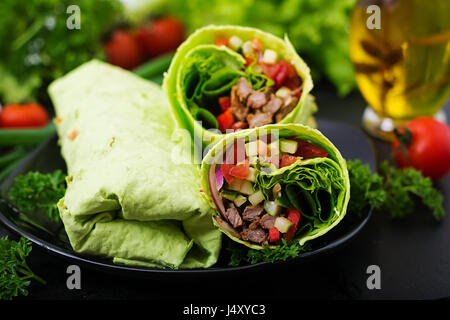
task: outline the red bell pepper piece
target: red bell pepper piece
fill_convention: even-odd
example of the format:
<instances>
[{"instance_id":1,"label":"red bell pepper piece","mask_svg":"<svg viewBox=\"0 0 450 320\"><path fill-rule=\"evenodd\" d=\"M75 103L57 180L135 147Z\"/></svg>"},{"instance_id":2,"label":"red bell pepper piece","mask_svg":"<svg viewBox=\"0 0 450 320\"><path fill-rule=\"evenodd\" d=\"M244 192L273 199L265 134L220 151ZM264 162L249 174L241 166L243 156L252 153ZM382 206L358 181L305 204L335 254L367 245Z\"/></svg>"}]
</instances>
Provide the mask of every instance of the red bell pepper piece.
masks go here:
<instances>
[{"instance_id":1,"label":"red bell pepper piece","mask_svg":"<svg viewBox=\"0 0 450 320\"><path fill-rule=\"evenodd\" d=\"M251 65L253 63L254 59L251 57L244 57L246 61L246 62L245 66L247 67Z\"/></svg>"},{"instance_id":2,"label":"red bell pepper piece","mask_svg":"<svg viewBox=\"0 0 450 320\"><path fill-rule=\"evenodd\" d=\"M271 242L275 242L280 240L280 231L276 228L271 228L269 231L269 241Z\"/></svg>"},{"instance_id":3,"label":"red bell pepper piece","mask_svg":"<svg viewBox=\"0 0 450 320\"><path fill-rule=\"evenodd\" d=\"M281 159L281 163L280 166L281 168L284 167L288 166L292 164L296 161L297 161L298 157L290 155L283 155Z\"/></svg>"},{"instance_id":4,"label":"red bell pepper piece","mask_svg":"<svg viewBox=\"0 0 450 320\"><path fill-rule=\"evenodd\" d=\"M294 225L297 229L301 214L296 209L292 208L291 208L287 210L288 212L288 214L287 219L291 221Z\"/></svg>"},{"instance_id":5,"label":"red bell pepper piece","mask_svg":"<svg viewBox=\"0 0 450 320\"><path fill-rule=\"evenodd\" d=\"M221 107L222 112L225 112L231 105L231 101L230 97L226 96L222 97L221 97L218 99L220 107Z\"/></svg>"},{"instance_id":6,"label":"red bell pepper piece","mask_svg":"<svg viewBox=\"0 0 450 320\"><path fill-rule=\"evenodd\" d=\"M227 38L218 38L215 40L215 44L218 46L228 46L229 44L229 39Z\"/></svg>"},{"instance_id":7,"label":"red bell pepper piece","mask_svg":"<svg viewBox=\"0 0 450 320\"><path fill-rule=\"evenodd\" d=\"M227 110L222 113L218 116L217 115L218 126L219 124L219 129L221 132L225 132L226 130L231 128L234 122L234 117L232 113L230 108L227 109Z\"/></svg>"},{"instance_id":8,"label":"red bell pepper piece","mask_svg":"<svg viewBox=\"0 0 450 320\"><path fill-rule=\"evenodd\" d=\"M288 215L287 219L293 223L293 224L286 234L285 232L283 237L288 241L292 240L298 228L298 224L300 219L300 213L296 210L294 208L290 208L289 210L288 208Z\"/></svg>"},{"instance_id":9,"label":"red bell pepper piece","mask_svg":"<svg viewBox=\"0 0 450 320\"><path fill-rule=\"evenodd\" d=\"M296 138L295 139L298 143L298 147L295 156L299 156L305 159L313 158L318 157L326 157L328 156L328 152L320 147L317 146L305 140Z\"/></svg>"}]
</instances>

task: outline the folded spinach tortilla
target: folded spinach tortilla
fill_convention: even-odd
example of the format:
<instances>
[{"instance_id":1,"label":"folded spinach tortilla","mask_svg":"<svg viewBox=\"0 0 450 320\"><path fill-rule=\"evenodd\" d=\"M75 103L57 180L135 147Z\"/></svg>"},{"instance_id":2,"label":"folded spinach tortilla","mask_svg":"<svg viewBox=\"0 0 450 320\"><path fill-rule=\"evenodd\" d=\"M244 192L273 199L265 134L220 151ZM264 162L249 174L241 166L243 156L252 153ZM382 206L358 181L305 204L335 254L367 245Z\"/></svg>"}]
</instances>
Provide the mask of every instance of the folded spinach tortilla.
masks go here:
<instances>
[{"instance_id":1,"label":"folded spinach tortilla","mask_svg":"<svg viewBox=\"0 0 450 320\"><path fill-rule=\"evenodd\" d=\"M94 60L79 67L50 85L49 92L55 108L57 128L62 154L68 167L67 192L58 204L60 215L73 248L76 252L110 258L116 263L156 267L179 268L196 268L209 267L216 262L221 246L221 235L211 222L210 209L201 194L199 167L193 164L174 161L173 155L181 157L183 149L171 139L175 126L168 103L160 87L129 72L102 62Z\"/></svg>"},{"instance_id":2,"label":"folded spinach tortilla","mask_svg":"<svg viewBox=\"0 0 450 320\"><path fill-rule=\"evenodd\" d=\"M273 219L282 216L289 218L289 209L294 209L300 213L300 219L294 233L288 236L291 241L298 241L300 245L325 234L337 225L345 216L350 195L350 184L346 162L336 147L319 131L310 127L298 124L275 124L258 128L245 130L227 135L214 146L202 160L202 186L207 191L205 195L215 209L214 222L228 237L251 248L260 249L265 245L272 247L279 245L280 241L269 242L270 227L265 227L265 218ZM249 156L249 146L257 141L266 141L268 147L263 148L264 155ZM236 166L245 167L245 162L252 172L252 178L246 178L247 173L240 171L238 175L227 177L233 179L230 184L226 179L226 172L230 175ZM289 154L280 146L286 142L297 146ZM246 223L246 213L258 212L258 216L251 217ZM255 205L255 195L260 192L259 204ZM254 233L256 240L248 239ZM236 200L243 196L241 203ZM286 158L289 162L283 165ZM274 195L277 187L277 196Z\"/></svg>"},{"instance_id":3,"label":"folded spinach tortilla","mask_svg":"<svg viewBox=\"0 0 450 320\"><path fill-rule=\"evenodd\" d=\"M230 39L237 36L242 43L250 42L255 38L259 39L263 49L259 53L259 59L254 52L253 59L255 63L260 60L264 50L269 49L276 54L278 61L284 60L295 69L301 81L301 95L294 107L282 120L276 121L275 115L273 120L277 123L298 123L310 125L314 125L312 114L318 109L310 92L314 86L308 67L298 54L287 37L281 39L269 33L254 28L237 26L207 26L196 31L178 48L164 79L163 87L168 97L175 116L181 127L188 129L192 136L200 138L204 146L217 141L224 135L219 131L220 125L218 121L220 110L217 104L218 98L229 95L233 85L237 83L239 78L246 77L253 89L263 91L269 79L259 71L255 72L257 66L248 67L246 57L242 54L244 43L238 49L232 50L230 46L216 45L216 39ZM275 65L266 65L270 67Z\"/></svg>"}]
</instances>

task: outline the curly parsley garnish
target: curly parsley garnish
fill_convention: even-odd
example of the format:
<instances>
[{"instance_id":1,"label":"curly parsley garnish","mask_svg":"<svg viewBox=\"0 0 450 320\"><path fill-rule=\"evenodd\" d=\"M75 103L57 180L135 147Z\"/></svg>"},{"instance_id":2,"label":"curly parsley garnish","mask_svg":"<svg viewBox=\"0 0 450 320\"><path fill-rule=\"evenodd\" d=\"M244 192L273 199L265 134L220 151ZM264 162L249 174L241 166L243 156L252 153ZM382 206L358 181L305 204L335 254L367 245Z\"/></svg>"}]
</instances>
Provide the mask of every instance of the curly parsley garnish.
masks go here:
<instances>
[{"instance_id":1,"label":"curly parsley garnish","mask_svg":"<svg viewBox=\"0 0 450 320\"><path fill-rule=\"evenodd\" d=\"M26 262L26 258L32 250L31 242L25 238L21 237L19 241L10 241L7 236L0 238L0 300L10 300L20 294L27 296L28 292L27 288L30 284L31 280L34 279L42 284L46 284L45 280L34 274Z\"/></svg>"},{"instance_id":2,"label":"curly parsley garnish","mask_svg":"<svg viewBox=\"0 0 450 320\"><path fill-rule=\"evenodd\" d=\"M39 172L29 172L24 175L17 176L8 194L9 198L18 209L22 211L30 211L41 210L47 214L51 220L56 222L60 219L57 206L57 202L64 196L66 188L65 181L65 176L59 169L51 173L44 174Z\"/></svg>"}]
</instances>

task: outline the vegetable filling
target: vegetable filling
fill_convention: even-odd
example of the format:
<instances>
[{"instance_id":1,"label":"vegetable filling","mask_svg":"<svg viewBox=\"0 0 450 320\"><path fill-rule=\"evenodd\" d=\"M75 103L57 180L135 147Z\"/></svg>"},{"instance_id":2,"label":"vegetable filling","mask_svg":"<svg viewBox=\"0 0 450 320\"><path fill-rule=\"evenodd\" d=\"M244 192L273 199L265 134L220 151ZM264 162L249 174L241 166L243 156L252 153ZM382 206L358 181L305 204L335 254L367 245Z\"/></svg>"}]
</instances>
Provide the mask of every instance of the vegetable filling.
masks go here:
<instances>
[{"instance_id":1,"label":"vegetable filling","mask_svg":"<svg viewBox=\"0 0 450 320\"><path fill-rule=\"evenodd\" d=\"M224 133L249 128L259 127L267 124L278 123L290 113L297 105L302 94L303 83L294 66L275 51L264 47L258 37L245 41L236 36L228 38L217 38L214 45L199 48L191 54L190 62L183 77L184 85L186 89L184 96L190 112L197 121L202 121L203 128L212 129L217 129Z\"/></svg>"},{"instance_id":2,"label":"vegetable filling","mask_svg":"<svg viewBox=\"0 0 450 320\"><path fill-rule=\"evenodd\" d=\"M260 245L277 245L284 239L288 241L304 236L325 224L329 224L339 214L335 206L339 193L344 190L343 180L340 176L338 164L329 157L325 149L300 137L284 137L276 138L269 135L252 141L248 136L244 141L236 141L226 148L224 155L219 155L224 163L212 165L210 170L215 170L216 189L211 192L217 194L223 206L218 205L222 218L216 217L218 224L232 235L244 241Z\"/></svg>"}]
</instances>

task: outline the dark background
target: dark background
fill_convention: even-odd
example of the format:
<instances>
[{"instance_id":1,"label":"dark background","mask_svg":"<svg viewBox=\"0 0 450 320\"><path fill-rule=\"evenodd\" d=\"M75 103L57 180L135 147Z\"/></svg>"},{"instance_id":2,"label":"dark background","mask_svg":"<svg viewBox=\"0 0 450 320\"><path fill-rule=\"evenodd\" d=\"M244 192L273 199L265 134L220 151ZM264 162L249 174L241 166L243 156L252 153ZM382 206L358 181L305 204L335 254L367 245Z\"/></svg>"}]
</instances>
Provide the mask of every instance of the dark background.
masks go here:
<instances>
[{"instance_id":1,"label":"dark background","mask_svg":"<svg viewBox=\"0 0 450 320\"><path fill-rule=\"evenodd\" d=\"M45 286L33 281L29 288L29 297L19 297L14 300L31 299L47 300L52 299L153 299L169 301L179 300L186 304L197 301L211 301L222 304L231 299L236 303L250 300L262 302L274 300L295 299L444 299L450 298L450 256L448 249L450 242L450 217L446 217L438 223L424 207L417 206L414 213L400 220L392 220L387 213L375 212L363 230L348 244L336 251L303 263L294 262L226 274L211 273L204 276L167 276L155 275L144 279L102 272L81 265L81 290L69 290L66 286L67 275L66 268L74 263L34 245L27 261L32 270L48 282ZM366 104L358 92L344 98L338 98L332 86L322 82L313 92L320 108L316 118L337 121L359 128L362 114ZM369 274L365 271L369 265L379 265L381 272L381 290L368 290L366 283ZM371 138L377 162L389 156L389 143ZM444 195L447 216L450 208L450 174L436 184ZM17 241L17 236L0 226L0 236L6 235ZM449 117L450 102L444 107Z\"/></svg>"}]
</instances>

